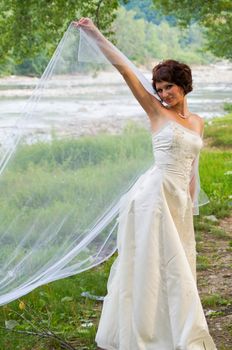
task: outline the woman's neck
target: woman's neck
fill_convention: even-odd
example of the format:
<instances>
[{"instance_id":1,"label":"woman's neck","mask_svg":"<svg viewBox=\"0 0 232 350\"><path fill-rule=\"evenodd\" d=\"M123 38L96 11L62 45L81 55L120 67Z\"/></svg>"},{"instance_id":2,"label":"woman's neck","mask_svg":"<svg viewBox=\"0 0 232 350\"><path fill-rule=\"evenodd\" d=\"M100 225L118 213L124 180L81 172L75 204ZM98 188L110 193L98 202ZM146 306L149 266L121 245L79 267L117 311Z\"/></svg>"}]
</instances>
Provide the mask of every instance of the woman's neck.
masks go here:
<instances>
[{"instance_id":1,"label":"woman's neck","mask_svg":"<svg viewBox=\"0 0 232 350\"><path fill-rule=\"evenodd\" d=\"M187 104L187 100L186 95L183 100L176 105L171 108L174 111L181 117L185 119L189 117L189 110Z\"/></svg>"}]
</instances>

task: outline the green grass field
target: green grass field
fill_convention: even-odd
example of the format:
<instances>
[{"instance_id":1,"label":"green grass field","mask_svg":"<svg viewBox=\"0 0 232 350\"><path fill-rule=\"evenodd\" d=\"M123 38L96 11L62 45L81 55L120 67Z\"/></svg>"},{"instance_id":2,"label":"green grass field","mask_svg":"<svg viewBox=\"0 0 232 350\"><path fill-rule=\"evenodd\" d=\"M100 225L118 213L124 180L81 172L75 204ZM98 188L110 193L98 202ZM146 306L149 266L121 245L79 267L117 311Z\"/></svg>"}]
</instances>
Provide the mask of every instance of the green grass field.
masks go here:
<instances>
[{"instance_id":1,"label":"green grass field","mask_svg":"<svg viewBox=\"0 0 232 350\"><path fill-rule=\"evenodd\" d=\"M102 296L106 295L106 284L110 267L114 257L113 257L102 265L81 274L51 283L38 288L26 296L0 308L0 350L26 350L69 349L91 350L96 348L94 340L101 309L101 302L80 296L82 292L88 292L94 295ZM224 117L215 119L205 125L205 140L206 146L201 155L200 165L201 185L210 198L210 203L201 209L201 215L195 219L196 238L209 227L216 242L220 235L214 223L207 224L204 216L213 214L219 219L230 215L232 204L231 194L232 177L231 173L232 167L232 113ZM48 152L44 144L38 145L31 149L23 150L16 167L13 171L25 171L25 181L29 181L32 170L37 173L33 178L39 177L42 183L47 183L45 187L39 188L34 200L41 201L44 197L44 192L50 187L46 172L49 167L52 174L54 164L60 163L60 172L57 176L64 177L64 169L66 176L66 192L60 202L61 203L66 195L72 198L72 194L76 183L73 179L75 169L70 165L76 163L70 161L70 157L76 157L75 144L71 143L59 151L59 144L54 144L55 150ZM108 175L117 177L118 171L116 159L109 159L106 152L110 155L113 147L118 151L117 145L106 139L102 136L103 146L94 159L99 161L99 179L106 168L113 165ZM4 182L6 191L0 198L5 207L6 212L16 211L24 199L22 187L18 185L17 194L12 201L8 201L7 190L14 183L16 174L11 172ZM135 130L126 148L125 160L130 161L130 152L147 152L150 140L146 132ZM211 262L202 256L198 261L198 269L207 269ZM83 153L78 155L82 161L83 167L80 171L80 179L85 180L86 176ZM123 140L121 139L121 152L125 151ZM144 157L144 167L151 160ZM82 150L87 149L86 145L91 140L86 140ZM101 165L101 157L109 160ZM135 166L132 160L130 170L134 171ZM135 141L140 138L140 148ZM96 151L96 145L92 144L91 147ZM38 335L29 335L33 331ZM48 333L46 338L41 336ZM103 186L99 180L99 187ZM224 349L222 343L220 349ZM30 157L32 151L34 156ZM210 302L217 302L216 299ZM53 332L54 336L49 332Z\"/></svg>"}]
</instances>

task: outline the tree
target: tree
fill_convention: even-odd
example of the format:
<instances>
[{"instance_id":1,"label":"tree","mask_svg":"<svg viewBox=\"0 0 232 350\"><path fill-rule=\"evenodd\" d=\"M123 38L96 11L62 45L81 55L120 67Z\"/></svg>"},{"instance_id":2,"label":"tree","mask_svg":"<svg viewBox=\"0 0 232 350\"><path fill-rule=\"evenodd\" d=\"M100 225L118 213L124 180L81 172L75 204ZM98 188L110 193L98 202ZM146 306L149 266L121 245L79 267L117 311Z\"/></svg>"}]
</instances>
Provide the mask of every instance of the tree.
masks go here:
<instances>
[{"instance_id":1,"label":"tree","mask_svg":"<svg viewBox=\"0 0 232 350\"><path fill-rule=\"evenodd\" d=\"M145 65L149 70L158 60L173 58L189 64L196 63L204 63L209 62L212 58L210 55L200 52L203 45L203 39L201 34L201 30L197 24L191 25L188 29L182 30L178 27L173 27L165 19L158 25L153 24L153 22L149 22L143 18L137 18L137 12L134 10L127 10L123 7L120 7L117 12L117 16L113 24L112 28L115 34L115 39L117 47L132 60L138 64Z\"/></svg>"},{"instance_id":2,"label":"tree","mask_svg":"<svg viewBox=\"0 0 232 350\"><path fill-rule=\"evenodd\" d=\"M154 5L152 0L133 0L127 1L125 4L125 1L121 0L121 4L128 10L132 10L136 13L134 18L137 19L141 19L141 18L147 21L147 22L151 22L158 25L159 24L163 21L167 21L170 25L175 25L176 21L174 16L164 16L161 11L157 10Z\"/></svg>"},{"instance_id":3,"label":"tree","mask_svg":"<svg viewBox=\"0 0 232 350\"><path fill-rule=\"evenodd\" d=\"M145 23L143 19L134 20L135 12L133 11L126 11L122 6L117 13L117 17L113 25L113 27L116 37L117 45L121 51L129 57L129 58L138 63L144 63L144 59L146 58L144 54L145 48Z\"/></svg>"},{"instance_id":4,"label":"tree","mask_svg":"<svg viewBox=\"0 0 232 350\"><path fill-rule=\"evenodd\" d=\"M119 6L118 0L89 0L85 1L79 0L9 0L0 0L0 56L1 70L6 62L25 63L25 60L38 59L38 55L42 55L45 62L44 57L48 59L50 57L62 35L70 22L74 19L86 16L93 18L100 29L109 34L109 29L111 24L115 17L115 11Z\"/></svg>"},{"instance_id":5,"label":"tree","mask_svg":"<svg viewBox=\"0 0 232 350\"><path fill-rule=\"evenodd\" d=\"M219 57L224 57L232 60L232 47L231 43L232 23L232 0L191 0L152 0L157 9L162 10L165 15L174 15L178 19L181 26L187 26L195 21L199 22L205 29L205 35L207 39L207 43L206 48L210 50L214 54Z\"/></svg>"}]
</instances>

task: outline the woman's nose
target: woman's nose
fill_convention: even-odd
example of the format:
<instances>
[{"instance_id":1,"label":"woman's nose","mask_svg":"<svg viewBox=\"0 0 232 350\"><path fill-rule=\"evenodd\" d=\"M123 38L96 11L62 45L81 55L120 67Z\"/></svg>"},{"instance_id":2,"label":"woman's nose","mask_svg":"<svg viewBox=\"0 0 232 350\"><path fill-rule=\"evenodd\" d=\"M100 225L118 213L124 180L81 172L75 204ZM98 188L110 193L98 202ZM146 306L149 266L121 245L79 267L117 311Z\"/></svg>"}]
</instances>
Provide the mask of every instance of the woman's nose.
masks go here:
<instances>
[{"instance_id":1,"label":"woman's nose","mask_svg":"<svg viewBox=\"0 0 232 350\"><path fill-rule=\"evenodd\" d=\"M163 99L164 98L168 96L168 91L163 90L162 95Z\"/></svg>"}]
</instances>

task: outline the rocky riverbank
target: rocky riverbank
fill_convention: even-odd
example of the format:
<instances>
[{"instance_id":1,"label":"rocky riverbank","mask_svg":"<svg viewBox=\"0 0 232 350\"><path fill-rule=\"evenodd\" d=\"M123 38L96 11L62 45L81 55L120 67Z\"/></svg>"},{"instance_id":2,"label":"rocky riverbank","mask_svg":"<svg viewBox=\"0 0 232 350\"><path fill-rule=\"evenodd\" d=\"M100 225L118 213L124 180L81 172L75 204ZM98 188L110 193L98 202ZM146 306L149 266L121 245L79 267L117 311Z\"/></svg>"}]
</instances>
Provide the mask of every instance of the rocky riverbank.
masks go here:
<instances>
[{"instance_id":1,"label":"rocky riverbank","mask_svg":"<svg viewBox=\"0 0 232 350\"><path fill-rule=\"evenodd\" d=\"M200 65L192 66L193 80L196 85L201 84L207 83L216 84L232 84L232 63L226 62L220 62L207 65ZM35 77L19 76L9 76L0 78L0 98L5 97L28 97L31 93L35 86L38 84L39 78ZM102 73L98 81L103 84L112 81L120 83L121 79L118 73L116 72L106 72ZM78 85L79 81L78 77L70 77L70 86ZM85 82L88 86L95 79L90 77L87 80L85 76ZM142 70L149 80L150 73L149 71Z\"/></svg>"},{"instance_id":2,"label":"rocky riverbank","mask_svg":"<svg viewBox=\"0 0 232 350\"><path fill-rule=\"evenodd\" d=\"M52 133L59 137L69 136L74 137L85 135L95 135L101 132L107 132L112 134L119 133L130 120L149 126L145 114L131 94L121 77L116 71L106 72L93 76L80 75L64 76L59 76L46 86L41 95L40 104L36 106L37 112L31 115L30 110L34 108L31 103L25 105L39 81L37 77L13 76L0 78L0 143L4 144L12 139L12 135L15 131L15 126L18 119L22 120L29 111L29 116L20 131L26 136L27 142L31 143L38 139L43 140L50 140ZM223 115L223 102L232 102L232 64L221 62L220 63L203 66L193 66L194 91L188 97L190 110L205 118ZM142 69L147 79L151 79L151 73Z\"/></svg>"}]
</instances>

